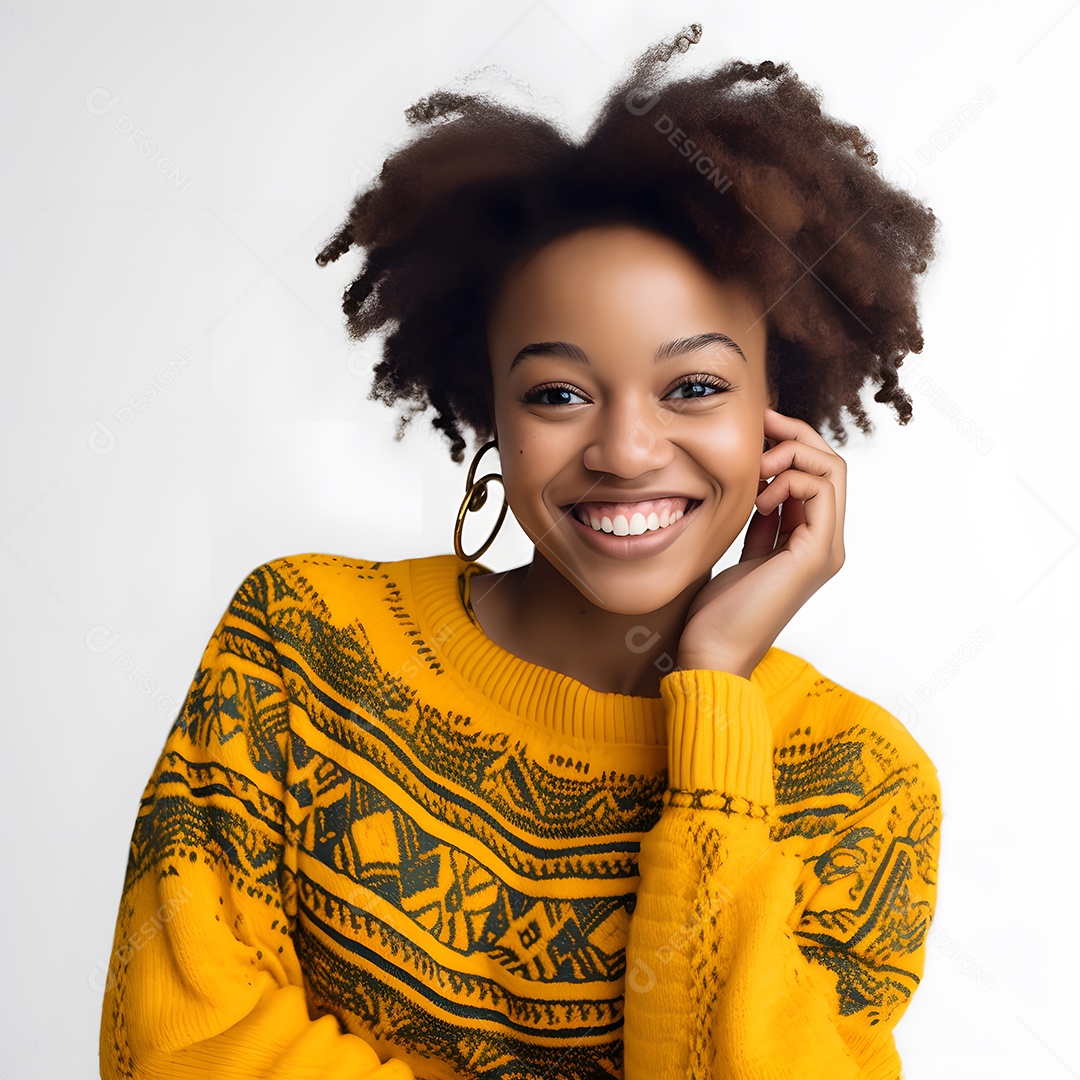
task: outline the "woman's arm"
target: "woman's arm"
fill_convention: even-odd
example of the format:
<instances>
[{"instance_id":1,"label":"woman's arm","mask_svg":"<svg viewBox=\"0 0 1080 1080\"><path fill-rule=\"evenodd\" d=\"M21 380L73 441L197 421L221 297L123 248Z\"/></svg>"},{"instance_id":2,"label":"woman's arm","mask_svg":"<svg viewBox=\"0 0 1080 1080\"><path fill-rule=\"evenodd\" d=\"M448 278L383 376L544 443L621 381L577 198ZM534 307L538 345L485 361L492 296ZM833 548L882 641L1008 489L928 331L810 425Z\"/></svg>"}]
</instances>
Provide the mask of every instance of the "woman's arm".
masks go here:
<instances>
[{"instance_id":1,"label":"woman's arm","mask_svg":"<svg viewBox=\"0 0 1080 1080\"><path fill-rule=\"evenodd\" d=\"M926 936L935 898L938 787L932 764L889 714L865 699L841 692L803 698L792 754L820 751L804 781L806 798L775 809L773 732L762 689L740 676L714 671L677 671L660 682L669 718L669 794L659 822L642 842L639 859L640 886L628 942L624 1040L626 1080L697 1076L720 1080L845 1080L895 1080L901 1071L892 1031L922 973ZM884 767L886 744L898 750Z\"/></svg>"},{"instance_id":2,"label":"woman's arm","mask_svg":"<svg viewBox=\"0 0 1080 1080\"><path fill-rule=\"evenodd\" d=\"M343 1032L335 1016L309 1019L301 969L291 934L287 893L293 878L284 861L287 822L284 805L291 708L268 631L260 578L255 571L241 586L210 640L190 690L143 795L133 834L99 1031L101 1077L173 1080L177 1076L287 1080L291 1078L411 1080L412 1071L401 1062L381 1063L374 1050L359 1036Z\"/></svg>"}]
</instances>

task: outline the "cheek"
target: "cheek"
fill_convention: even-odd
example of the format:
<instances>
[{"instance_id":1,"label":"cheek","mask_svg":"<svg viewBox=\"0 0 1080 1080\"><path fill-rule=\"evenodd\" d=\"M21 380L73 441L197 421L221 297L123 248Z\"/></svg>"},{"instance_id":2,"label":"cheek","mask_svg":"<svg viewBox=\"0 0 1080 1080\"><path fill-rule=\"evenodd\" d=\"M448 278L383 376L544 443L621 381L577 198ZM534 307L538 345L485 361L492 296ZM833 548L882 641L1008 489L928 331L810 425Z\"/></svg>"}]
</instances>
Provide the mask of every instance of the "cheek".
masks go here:
<instances>
[{"instance_id":1,"label":"cheek","mask_svg":"<svg viewBox=\"0 0 1080 1080\"><path fill-rule=\"evenodd\" d=\"M581 448L566 425L531 423L526 418L499 423L499 458L504 479L509 491L518 495L532 496L540 492Z\"/></svg>"},{"instance_id":2,"label":"cheek","mask_svg":"<svg viewBox=\"0 0 1080 1080\"><path fill-rule=\"evenodd\" d=\"M760 421L748 420L744 422L719 424L710 432L700 446L698 459L721 484L727 487L749 484L755 485L754 492L756 498L756 484L760 474L760 462L763 451L763 435Z\"/></svg>"},{"instance_id":3,"label":"cheek","mask_svg":"<svg viewBox=\"0 0 1080 1080\"><path fill-rule=\"evenodd\" d=\"M501 464L500 468L507 499L516 514L527 511L527 504L537 497L550 477L550 470L544 467L546 456L535 440L524 437L514 437L507 440L507 446L500 441L499 454Z\"/></svg>"}]
</instances>

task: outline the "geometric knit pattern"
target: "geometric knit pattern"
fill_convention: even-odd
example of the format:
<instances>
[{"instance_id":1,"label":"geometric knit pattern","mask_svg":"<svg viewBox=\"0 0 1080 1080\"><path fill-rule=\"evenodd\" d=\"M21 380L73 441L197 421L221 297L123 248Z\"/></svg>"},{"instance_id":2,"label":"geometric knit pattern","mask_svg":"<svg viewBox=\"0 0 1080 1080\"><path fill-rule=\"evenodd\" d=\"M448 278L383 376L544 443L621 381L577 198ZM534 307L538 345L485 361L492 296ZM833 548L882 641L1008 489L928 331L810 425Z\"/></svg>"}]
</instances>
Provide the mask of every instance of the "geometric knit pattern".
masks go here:
<instances>
[{"instance_id":1,"label":"geometric knit pattern","mask_svg":"<svg viewBox=\"0 0 1080 1080\"><path fill-rule=\"evenodd\" d=\"M864 1011L873 1020L908 1000L920 979L901 959L920 952L925 943L932 913L929 900L912 901L909 886L914 879L936 884L938 802L916 786L918 763L899 760L886 735L861 727L841 732L826 742L801 741L777 749L774 763L780 824L771 831L774 838L800 837L811 843L807 860L818 882L845 891L846 906L805 911L795 933L804 956L835 971L841 1015ZM838 692L833 683L815 679L814 693ZM869 940L873 947L855 960L852 945ZM845 827L845 822L865 820L884 823L875 829L858 824ZM829 845L817 853L821 845L812 841L827 836Z\"/></svg>"},{"instance_id":2,"label":"geometric knit pattern","mask_svg":"<svg viewBox=\"0 0 1080 1080\"><path fill-rule=\"evenodd\" d=\"M213 634L142 799L133 832L102 1024L102 1076L135 1076L154 1038L179 1048L184 1038L164 1035L164 1017L187 1022L166 1002L154 1021L139 1019L140 979L160 979L165 950L225 940L268 985L302 984L310 1019L328 1015L386 1059L397 1059L428 1080L480 1078L622 1078L627 933L635 909L639 847L671 802L663 741L632 734L606 745L491 706L457 669L451 653L478 632L459 600L461 562L452 556L386 563L307 554L274 560L247 575ZM770 837L803 860L791 930L803 958L834 980L836 1013L874 1025L899 1015L919 981L936 880L938 804L929 764L903 729L868 725L858 698L777 649L803 676L796 693L788 681L772 764L776 803L766 808ZM411 576L415 569L454 593L458 614L439 624ZM153 941L123 951L161 896L181 896ZM190 1006L202 1040L240 1018L211 1000ZM189 900L211 876L214 910ZM660 700L644 699L646 720L663 716ZM709 792L683 797L706 806Z\"/></svg>"}]
</instances>

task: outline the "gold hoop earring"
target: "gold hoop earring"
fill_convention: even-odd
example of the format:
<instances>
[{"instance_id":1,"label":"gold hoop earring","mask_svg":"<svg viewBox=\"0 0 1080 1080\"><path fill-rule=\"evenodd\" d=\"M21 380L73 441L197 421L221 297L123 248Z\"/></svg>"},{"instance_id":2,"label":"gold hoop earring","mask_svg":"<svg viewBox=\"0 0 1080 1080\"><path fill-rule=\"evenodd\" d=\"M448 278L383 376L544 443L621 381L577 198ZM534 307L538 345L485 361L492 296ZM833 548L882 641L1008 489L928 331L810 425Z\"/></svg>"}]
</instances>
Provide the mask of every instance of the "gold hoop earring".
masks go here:
<instances>
[{"instance_id":1,"label":"gold hoop earring","mask_svg":"<svg viewBox=\"0 0 1080 1080\"><path fill-rule=\"evenodd\" d=\"M468 511L478 511L485 505L487 498L487 484L493 480L503 484L503 479L500 473L488 473L478 480L474 479L478 464L484 453L491 448L497 448L497 442L493 440L486 443L478 450L469 468L466 483L466 493L457 514L454 535L454 549L458 557L466 562L472 562L485 552L495 538L504 520L508 506L504 491L503 504L493 530L481 547L473 554L466 554L462 545L462 534L465 517Z\"/></svg>"}]
</instances>

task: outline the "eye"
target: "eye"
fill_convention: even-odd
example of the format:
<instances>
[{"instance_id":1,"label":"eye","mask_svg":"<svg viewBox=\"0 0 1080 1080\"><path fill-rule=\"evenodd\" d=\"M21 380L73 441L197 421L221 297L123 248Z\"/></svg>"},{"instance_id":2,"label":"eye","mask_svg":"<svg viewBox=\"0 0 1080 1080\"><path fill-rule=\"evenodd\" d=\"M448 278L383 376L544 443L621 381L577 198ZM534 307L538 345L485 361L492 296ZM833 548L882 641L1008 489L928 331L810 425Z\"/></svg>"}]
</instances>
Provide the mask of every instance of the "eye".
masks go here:
<instances>
[{"instance_id":1,"label":"eye","mask_svg":"<svg viewBox=\"0 0 1080 1080\"><path fill-rule=\"evenodd\" d=\"M670 393L676 396L676 400L692 400L714 396L718 393L723 393L733 389L729 383L715 375L701 373L684 377L678 382ZM684 395L675 393L685 388L689 392Z\"/></svg>"},{"instance_id":2,"label":"eye","mask_svg":"<svg viewBox=\"0 0 1080 1080\"><path fill-rule=\"evenodd\" d=\"M521 401L527 404L552 405L553 406L585 403L585 399L573 388L567 384L557 383L551 383L534 388L522 396ZM568 399L577 397L577 402Z\"/></svg>"}]
</instances>

